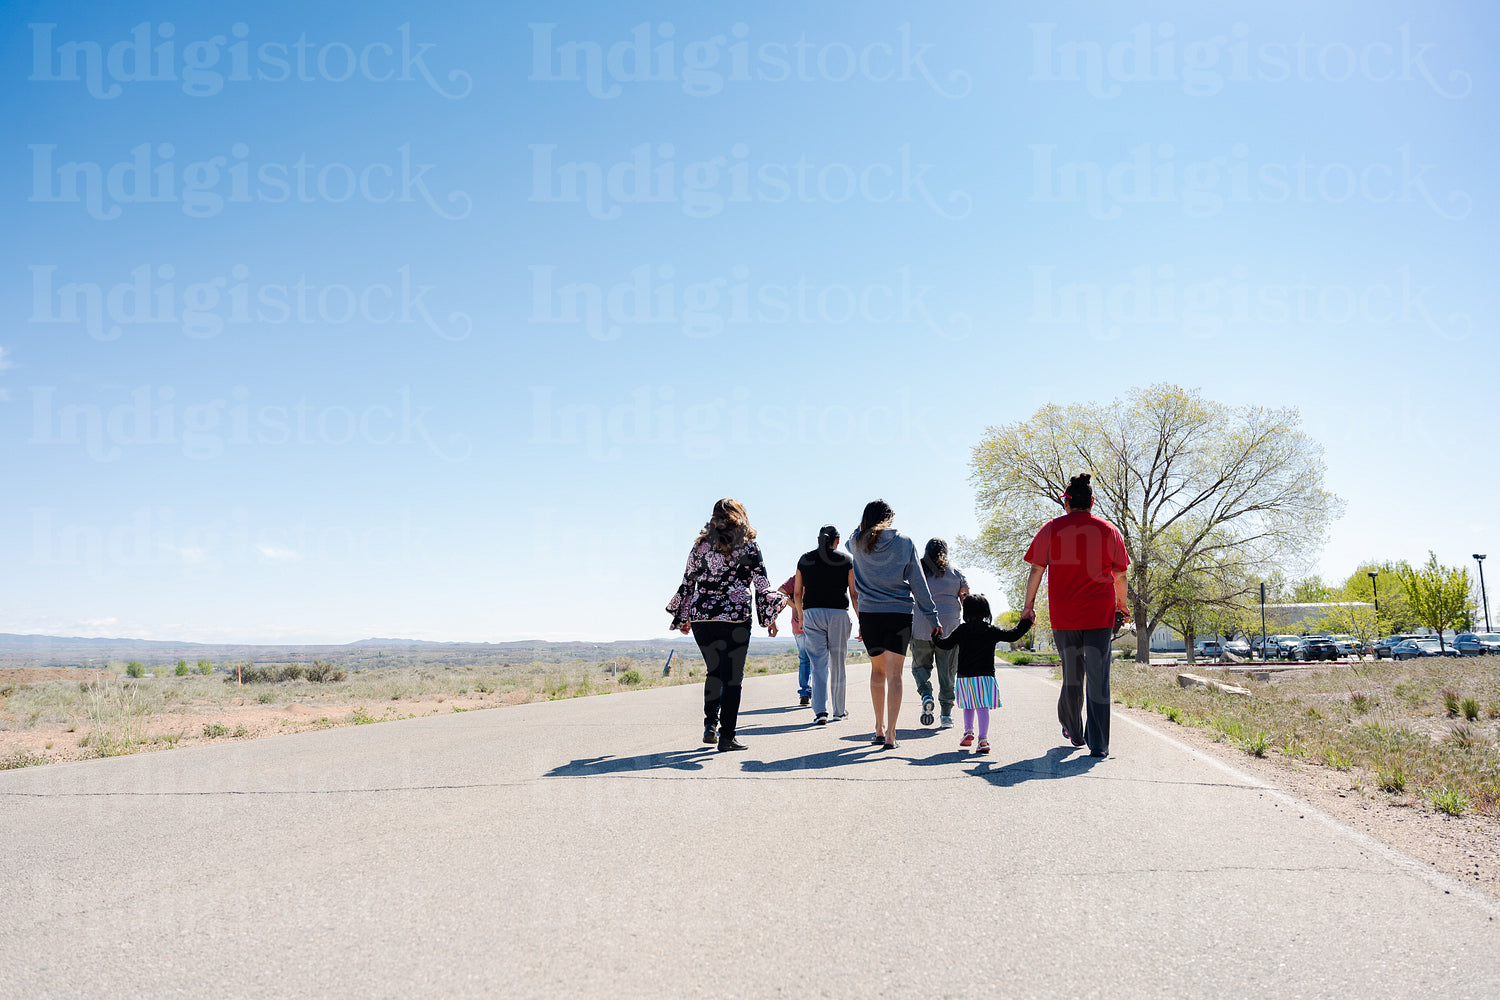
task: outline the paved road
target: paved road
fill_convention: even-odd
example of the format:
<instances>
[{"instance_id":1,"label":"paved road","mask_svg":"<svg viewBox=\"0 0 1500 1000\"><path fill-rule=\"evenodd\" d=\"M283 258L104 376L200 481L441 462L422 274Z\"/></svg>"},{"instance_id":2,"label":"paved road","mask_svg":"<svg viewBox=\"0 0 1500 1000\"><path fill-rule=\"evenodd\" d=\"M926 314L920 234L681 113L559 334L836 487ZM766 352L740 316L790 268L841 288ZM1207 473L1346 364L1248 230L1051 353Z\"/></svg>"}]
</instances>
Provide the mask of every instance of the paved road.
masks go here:
<instances>
[{"instance_id":1,"label":"paved road","mask_svg":"<svg viewBox=\"0 0 1500 1000\"><path fill-rule=\"evenodd\" d=\"M699 749L698 688L663 689L0 773L0 998L316 997L1302 997L1500 997L1500 906L1142 727L1117 721L1112 759L1094 762L1057 746L1052 684L1039 671L1004 671L994 753L987 760L960 755L955 732L911 730L895 752L868 747L871 714L862 683L851 684L852 719L820 730L789 704L790 677L755 678L746 688L745 753L719 755Z\"/></svg>"}]
</instances>

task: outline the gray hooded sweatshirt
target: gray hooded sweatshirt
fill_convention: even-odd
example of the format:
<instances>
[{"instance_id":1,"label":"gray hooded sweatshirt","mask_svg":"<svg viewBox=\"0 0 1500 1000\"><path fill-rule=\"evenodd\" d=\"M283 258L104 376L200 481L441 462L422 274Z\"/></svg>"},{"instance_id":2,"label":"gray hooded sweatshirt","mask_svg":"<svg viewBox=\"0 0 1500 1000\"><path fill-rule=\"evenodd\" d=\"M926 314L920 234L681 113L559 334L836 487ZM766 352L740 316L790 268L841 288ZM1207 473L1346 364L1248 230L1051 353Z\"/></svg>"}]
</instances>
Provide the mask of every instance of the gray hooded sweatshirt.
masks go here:
<instances>
[{"instance_id":1,"label":"gray hooded sweatshirt","mask_svg":"<svg viewBox=\"0 0 1500 1000\"><path fill-rule=\"evenodd\" d=\"M859 543L862 534L857 530L844 546L852 559L860 612L913 613L914 605L930 618L936 619L946 633L954 624L940 614L932 597L913 542L910 538L893 529L882 530L872 550L867 553Z\"/></svg>"}]
</instances>

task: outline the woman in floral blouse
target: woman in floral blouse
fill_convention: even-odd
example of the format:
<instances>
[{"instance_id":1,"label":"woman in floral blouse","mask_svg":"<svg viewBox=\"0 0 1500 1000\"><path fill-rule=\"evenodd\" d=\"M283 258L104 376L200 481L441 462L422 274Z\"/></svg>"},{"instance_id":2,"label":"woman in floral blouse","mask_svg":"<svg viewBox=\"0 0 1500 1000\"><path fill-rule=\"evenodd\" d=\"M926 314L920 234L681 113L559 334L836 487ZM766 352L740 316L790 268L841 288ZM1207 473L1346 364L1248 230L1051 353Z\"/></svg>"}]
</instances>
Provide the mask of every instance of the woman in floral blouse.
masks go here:
<instances>
[{"instance_id":1,"label":"woman in floral blouse","mask_svg":"<svg viewBox=\"0 0 1500 1000\"><path fill-rule=\"evenodd\" d=\"M720 751L747 749L735 737L750 630L750 605L753 597L758 621L773 638L777 633L775 619L786 604L786 598L770 586L761 553L743 506L738 501L726 498L715 503L712 516L692 546L682 582L666 609L672 616L672 627L693 635L705 660L707 672L704 693L704 744L716 744Z\"/></svg>"}]
</instances>

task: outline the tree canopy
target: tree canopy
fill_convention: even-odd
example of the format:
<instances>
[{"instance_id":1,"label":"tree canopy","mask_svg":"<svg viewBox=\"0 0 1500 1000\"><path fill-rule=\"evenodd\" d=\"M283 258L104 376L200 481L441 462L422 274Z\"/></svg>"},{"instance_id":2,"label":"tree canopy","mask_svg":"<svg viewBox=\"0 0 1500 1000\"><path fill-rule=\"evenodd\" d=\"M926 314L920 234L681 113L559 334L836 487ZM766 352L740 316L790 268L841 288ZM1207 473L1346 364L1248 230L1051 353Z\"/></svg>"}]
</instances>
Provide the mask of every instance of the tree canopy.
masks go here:
<instances>
[{"instance_id":1,"label":"tree canopy","mask_svg":"<svg viewBox=\"0 0 1500 1000\"><path fill-rule=\"evenodd\" d=\"M1439 565L1435 553L1429 552L1429 560L1420 568L1407 568L1400 578L1410 607L1419 621L1438 635L1440 646L1444 645L1442 634L1445 629L1462 624L1467 624L1471 618L1471 583L1466 569Z\"/></svg>"},{"instance_id":2,"label":"tree canopy","mask_svg":"<svg viewBox=\"0 0 1500 1000\"><path fill-rule=\"evenodd\" d=\"M1228 405L1204 399L1199 391L1158 383L1104 404L1043 405L1029 420L989 428L973 450L970 473L982 532L965 542L966 554L1014 580L1026 571L1022 558L1032 536L1048 519L1061 513L1058 498L1074 474L1092 473L1096 512L1119 527L1132 560L1127 586L1137 627L1137 656L1148 659L1150 634L1184 598L1183 578L1205 573L1215 580L1249 580L1279 565L1304 565L1321 546L1329 523L1341 513L1343 502L1323 488L1322 448L1302 431L1297 410Z\"/></svg>"}]
</instances>

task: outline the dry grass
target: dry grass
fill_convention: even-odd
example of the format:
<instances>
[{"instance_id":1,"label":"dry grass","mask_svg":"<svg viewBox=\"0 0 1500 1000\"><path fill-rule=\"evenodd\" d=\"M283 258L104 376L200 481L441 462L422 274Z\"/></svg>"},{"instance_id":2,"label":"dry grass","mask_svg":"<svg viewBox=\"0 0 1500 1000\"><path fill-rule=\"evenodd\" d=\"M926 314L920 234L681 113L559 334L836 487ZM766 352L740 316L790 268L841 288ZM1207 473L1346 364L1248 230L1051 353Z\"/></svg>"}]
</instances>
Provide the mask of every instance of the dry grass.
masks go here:
<instances>
[{"instance_id":1,"label":"dry grass","mask_svg":"<svg viewBox=\"0 0 1500 1000\"><path fill-rule=\"evenodd\" d=\"M1273 681L1257 682L1236 674L1228 679L1252 690L1251 698L1230 696L1199 688L1179 688L1175 669L1119 663L1111 671L1112 692L1115 702L1161 713L1178 724L1206 728L1217 738L1258 756L1274 754L1350 772L1354 779L1453 815L1471 809L1490 816L1500 816L1500 656L1465 659L1425 659L1273 674Z\"/></svg>"},{"instance_id":2,"label":"dry grass","mask_svg":"<svg viewBox=\"0 0 1500 1000\"><path fill-rule=\"evenodd\" d=\"M424 711L467 711L522 703L702 682L705 668L696 655L677 658L671 677L662 676L660 663L615 661L613 673L600 663L435 665L323 673L324 681L309 681L307 669L287 670L283 665L259 666L256 682L237 685L234 674L125 677L102 671L78 671L88 681L58 680L10 684L0 690L0 730L34 735L26 748L4 753L0 769L24 767L66 758L114 756L146 750L175 748L179 742L256 735L240 725L230 730L223 722L195 723L190 732L187 718L226 713L247 706L307 706L307 715L281 723L296 728L315 728L412 718L415 703L424 703ZM751 676L796 669L796 657L753 657L746 666ZM48 754L54 736L76 733L75 745Z\"/></svg>"}]
</instances>

